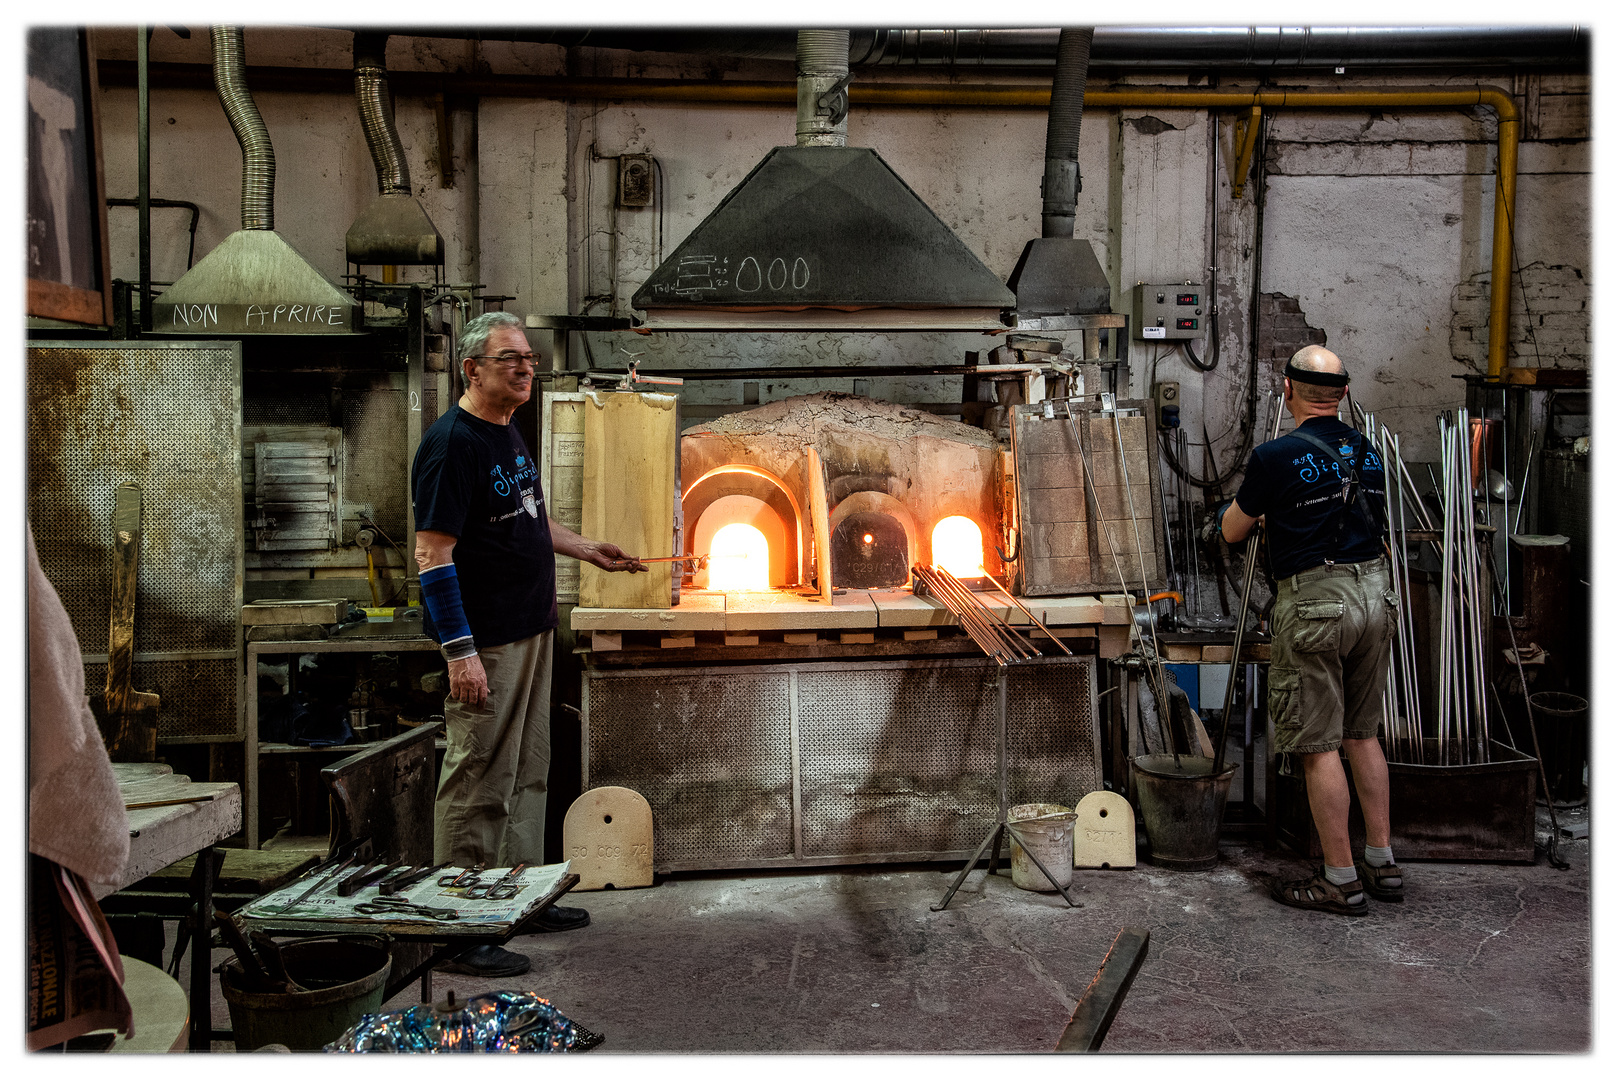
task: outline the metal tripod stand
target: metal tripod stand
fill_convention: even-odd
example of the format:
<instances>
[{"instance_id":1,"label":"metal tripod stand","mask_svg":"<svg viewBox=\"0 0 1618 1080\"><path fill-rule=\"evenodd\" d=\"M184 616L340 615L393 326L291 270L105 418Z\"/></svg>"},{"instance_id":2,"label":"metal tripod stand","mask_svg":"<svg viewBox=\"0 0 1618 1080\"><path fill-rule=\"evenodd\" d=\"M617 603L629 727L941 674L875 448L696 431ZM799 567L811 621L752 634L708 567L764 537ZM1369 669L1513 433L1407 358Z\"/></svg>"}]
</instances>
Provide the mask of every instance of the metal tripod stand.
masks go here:
<instances>
[{"instance_id":1,"label":"metal tripod stand","mask_svg":"<svg viewBox=\"0 0 1618 1080\"><path fill-rule=\"evenodd\" d=\"M999 855L1001 842L1009 829L1007 781L1008 767L1008 667L1002 659L999 663L997 684L998 698L997 718L998 814L996 822L980 844L972 857L955 878L941 901L931 907L932 912L944 909L992 842L993 848L987 867L987 874L992 874ZM1035 854L1031 846L1024 845L1023 851L1072 908L1081 906L1056 880Z\"/></svg>"}]
</instances>

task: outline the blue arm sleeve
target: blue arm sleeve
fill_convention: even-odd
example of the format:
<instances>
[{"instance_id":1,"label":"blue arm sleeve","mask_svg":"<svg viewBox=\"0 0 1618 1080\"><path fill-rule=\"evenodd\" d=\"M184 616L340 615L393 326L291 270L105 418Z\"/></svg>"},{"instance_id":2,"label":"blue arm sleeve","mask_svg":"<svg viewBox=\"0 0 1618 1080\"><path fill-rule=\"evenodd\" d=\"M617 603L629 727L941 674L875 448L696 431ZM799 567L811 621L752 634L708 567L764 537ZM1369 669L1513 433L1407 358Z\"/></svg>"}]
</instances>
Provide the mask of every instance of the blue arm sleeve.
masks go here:
<instances>
[{"instance_id":1,"label":"blue arm sleeve","mask_svg":"<svg viewBox=\"0 0 1618 1080\"><path fill-rule=\"evenodd\" d=\"M451 563L428 569L420 574L423 599L433 623L439 634L441 650L447 660L454 661L474 656L477 652L470 627L464 614L461 595L455 566Z\"/></svg>"}]
</instances>

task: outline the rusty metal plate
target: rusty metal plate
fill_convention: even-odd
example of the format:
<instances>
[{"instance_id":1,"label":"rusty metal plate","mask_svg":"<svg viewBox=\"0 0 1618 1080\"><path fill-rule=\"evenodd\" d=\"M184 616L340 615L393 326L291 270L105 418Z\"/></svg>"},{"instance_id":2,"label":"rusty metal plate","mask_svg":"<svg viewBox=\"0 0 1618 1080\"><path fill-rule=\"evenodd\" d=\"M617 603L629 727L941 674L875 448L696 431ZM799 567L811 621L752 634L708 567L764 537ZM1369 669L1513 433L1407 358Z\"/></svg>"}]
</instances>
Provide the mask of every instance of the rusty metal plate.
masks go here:
<instances>
[{"instance_id":1,"label":"rusty metal plate","mask_svg":"<svg viewBox=\"0 0 1618 1080\"><path fill-rule=\"evenodd\" d=\"M239 342L32 342L27 351L27 510L44 570L63 600L87 660L86 685L92 694L103 685L110 602L114 489L127 480L142 485L143 531L135 622L134 688L160 694L159 738L174 742L239 739L239 622L243 577L243 526Z\"/></svg>"},{"instance_id":2,"label":"rusty metal plate","mask_svg":"<svg viewBox=\"0 0 1618 1080\"><path fill-rule=\"evenodd\" d=\"M632 788L648 797L655 821L654 864L659 871L963 858L980 842L996 816L996 672L987 661L932 659L585 672L585 789L611 784ZM1009 677L1009 794L1012 804L1039 800L1070 804L1102 785L1093 657L1056 658L1012 668Z\"/></svg>"}]
</instances>

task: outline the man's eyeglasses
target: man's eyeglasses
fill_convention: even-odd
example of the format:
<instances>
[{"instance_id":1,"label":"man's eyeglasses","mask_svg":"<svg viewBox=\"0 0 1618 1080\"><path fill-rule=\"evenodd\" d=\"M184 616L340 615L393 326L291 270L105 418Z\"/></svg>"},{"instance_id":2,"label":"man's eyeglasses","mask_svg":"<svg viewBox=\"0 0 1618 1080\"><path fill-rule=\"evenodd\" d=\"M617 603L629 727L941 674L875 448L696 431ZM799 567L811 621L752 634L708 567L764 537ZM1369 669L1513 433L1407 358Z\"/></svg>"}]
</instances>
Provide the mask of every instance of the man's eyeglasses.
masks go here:
<instances>
[{"instance_id":1,"label":"man's eyeglasses","mask_svg":"<svg viewBox=\"0 0 1618 1080\"><path fill-rule=\"evenodd\" d=\"M521 362L525 362L531 365L537 364L537 355L531 352L525 353L504 352L493 355L478 355L470 358L477 360L490 360L505 366L514 366Z\"/></svg>"}]
</instances>

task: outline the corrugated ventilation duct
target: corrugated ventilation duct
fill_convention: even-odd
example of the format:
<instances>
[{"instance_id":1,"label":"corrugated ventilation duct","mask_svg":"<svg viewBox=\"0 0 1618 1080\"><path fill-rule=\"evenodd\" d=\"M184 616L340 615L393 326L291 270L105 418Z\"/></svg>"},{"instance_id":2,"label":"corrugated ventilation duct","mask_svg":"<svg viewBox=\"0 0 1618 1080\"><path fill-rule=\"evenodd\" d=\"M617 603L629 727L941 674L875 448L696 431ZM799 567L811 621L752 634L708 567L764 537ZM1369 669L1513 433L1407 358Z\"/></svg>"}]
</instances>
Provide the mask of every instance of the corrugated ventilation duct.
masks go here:
<instances>
[{"instance_id":1,"label":"corrugated ventilation duct","mask_svg":"<svg viewBox=\"0 0 1618 1080\"><path fill-rule=\"evenodd\" d=\"M245 84L245 58L242 27L212 27L216 90L243 152L242 228L229 236L159 297L153 307L153 329L158 332L208 335L231 334L344 334L354 329L356 306L352 296L315 268L274 231L274 156L266 127Z\"/></svg>"},{"instance_id":2,"label":"corrugated ventilation duct","mask_svg":"<svg viewBox=\"0 0 1618 1080\"><path fill-rule=\"evenodd\" d=\"M1042 197L1042 236L1027 243L1007 284L1016 293L1019 316L1105 313L1111 304L1110 286L1089 241L1074 237L1075 209L1081 181L1077 160L1084 99L1094 27L1061 30L1048 124Z\"/></svg>"},{"instance_id":3,"label":"corrugated ventilation duct","mask_svg":"<svg viewBox=\"0 0 1618 1080\"><path fill-rule=\"evenodd\" d=\"M362 265L443 265L444 241L413 194L408 167L394 121L392 97L385 63L386 33L356 31L353 46L355 91L362 126L378 177L379 197L353 222L346 235L347 261Z\"/></svg>"},{"instance_id":4,"label":"corrugated ventilation duct","mask_svg":"<svg viewBox=\"0 0 1618 1080\"><path fill-rule=\"evenodd\" d=\"M1004 330L1002 312L1016 301L1008 289L871 148L847 147L848 31L805 30L798 37L797 145L776 147L654 271L632 299L633 306L647 312L647 329L827 329Z\"/></svg>"}]
</instances>

